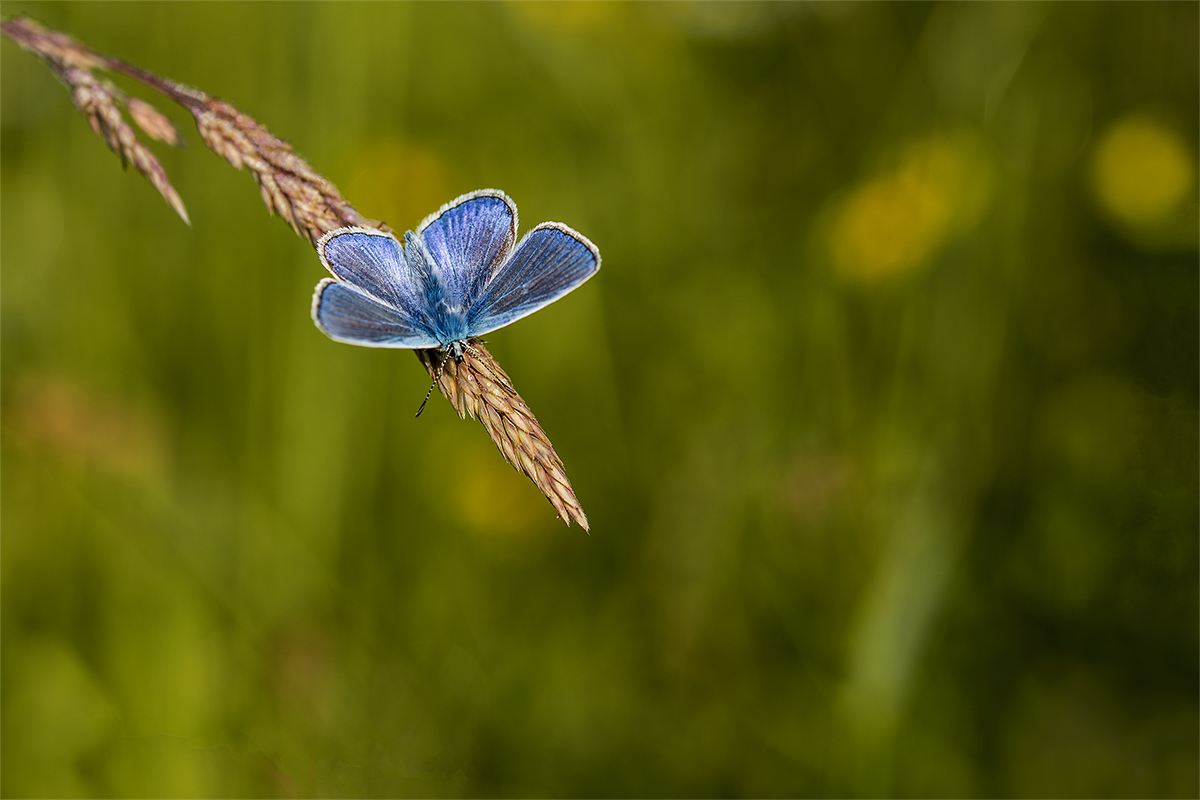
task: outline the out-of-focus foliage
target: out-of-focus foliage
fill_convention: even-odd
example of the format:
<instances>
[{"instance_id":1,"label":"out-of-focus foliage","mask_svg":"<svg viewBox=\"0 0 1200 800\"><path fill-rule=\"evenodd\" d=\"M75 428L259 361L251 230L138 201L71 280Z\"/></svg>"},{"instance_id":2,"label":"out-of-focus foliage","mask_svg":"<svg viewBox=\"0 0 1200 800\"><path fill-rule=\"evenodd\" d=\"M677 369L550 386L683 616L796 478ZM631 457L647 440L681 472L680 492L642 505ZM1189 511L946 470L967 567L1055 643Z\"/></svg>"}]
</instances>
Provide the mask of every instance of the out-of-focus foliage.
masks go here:
<instances>
[{"instance_id":1,"label":"out-of-focus foliage","mask_svg":"<svg viewBox=\"0 0 1200 800\"><path fill-rule=\"evenodd\" d=\"M3 2L3 14L28 13L98 49L229 100L287 139L364 213L404 230L460 192L498 186L516 198L525 225L559 219L594 239L605 257L600 276L564 300L488 338L552 438L594 527L591 537L563 526L535 488L505 465L477 423L460 421L440 398L413 420L428 380L411 354L335 345L310 324L309 296L322 271L312 249L264 211L253 184L200 146L157 150L191 214L191 228L98 142L45 67L7 41L0 48L2 267L2 784L4 796L775 795L1197 796L1198 787L1197 4L116 4Z\"/></svg>"}]
</instances>

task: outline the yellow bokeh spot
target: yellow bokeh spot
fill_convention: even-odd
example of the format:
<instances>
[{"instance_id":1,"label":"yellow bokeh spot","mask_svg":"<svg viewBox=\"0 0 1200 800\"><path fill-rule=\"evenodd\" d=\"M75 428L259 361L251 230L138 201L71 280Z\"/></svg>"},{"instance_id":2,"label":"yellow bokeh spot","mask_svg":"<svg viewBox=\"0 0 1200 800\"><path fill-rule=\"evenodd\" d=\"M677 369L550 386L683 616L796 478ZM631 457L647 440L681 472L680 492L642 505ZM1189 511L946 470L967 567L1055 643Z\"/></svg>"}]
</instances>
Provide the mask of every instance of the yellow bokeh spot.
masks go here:
<instances>
[{"instance_id":1,"label":"yellow bokeh spot","mask_svg":"<svg viewBox=\"0 0 1200 800\"><path fill-rule=\"evenodd\" d=\"M606 20L622 10L620 4L609 2L597 2L593 0L578 0L562 3L551 3L540 0L519 0L508 5L519 15L529 21L544 27L565 30L580 30L589 28Z\"/></svg>"},{"instance_id":2,"label":"yellow bokeh spot","mask_svg":"<svg viewBox=\"0 0 1200 800\"><path fill-rule=\"evenodd\" d=\"M1173 130L1149 117L1140 114L1129 116L1113 125L1105 134L1095 152L1094 169L1095 189L1104 207L1121 222L1137 227L1150 226L1167 221L1188 197L1194 184L1196 166L1193 158L1180 136Z\"/></svg>"},{"instance_id":3,"label":"yellow bokeh spot","mask_svg":"<svg viewBox=\"0 0 1200 800\"><path fill-rule=\"evenodd\" d=\"M967 137L932 137L909 146L904 150L895 166L870 179L847 196L835 213L830 230L830 246L835 261L844 273L861 279L874 279L908 271L928 260L960 228L977 217L990 188L990 172L978 146Z\"/></svg>"}]
</instances>

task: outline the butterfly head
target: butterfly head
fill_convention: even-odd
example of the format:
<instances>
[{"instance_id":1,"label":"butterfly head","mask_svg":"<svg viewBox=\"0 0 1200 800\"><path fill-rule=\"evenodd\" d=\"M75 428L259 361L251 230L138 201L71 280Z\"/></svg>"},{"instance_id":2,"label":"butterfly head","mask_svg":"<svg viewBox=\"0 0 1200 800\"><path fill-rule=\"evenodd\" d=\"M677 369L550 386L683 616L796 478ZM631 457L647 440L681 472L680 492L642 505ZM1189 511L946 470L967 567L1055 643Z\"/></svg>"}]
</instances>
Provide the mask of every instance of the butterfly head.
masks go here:
<instances>
[{"instance_id":1,"label":"butterfly head","mask_svg":"<svg viewBox=\"0 0 1200 800\"><path fill-rule=\"evenodd\" d=\"M459 339L441 347L442 352L448 357L453 357L457 364L463 363L464 359L463 355L469 347L464 340Z\"/></svg>"}]
</instances>

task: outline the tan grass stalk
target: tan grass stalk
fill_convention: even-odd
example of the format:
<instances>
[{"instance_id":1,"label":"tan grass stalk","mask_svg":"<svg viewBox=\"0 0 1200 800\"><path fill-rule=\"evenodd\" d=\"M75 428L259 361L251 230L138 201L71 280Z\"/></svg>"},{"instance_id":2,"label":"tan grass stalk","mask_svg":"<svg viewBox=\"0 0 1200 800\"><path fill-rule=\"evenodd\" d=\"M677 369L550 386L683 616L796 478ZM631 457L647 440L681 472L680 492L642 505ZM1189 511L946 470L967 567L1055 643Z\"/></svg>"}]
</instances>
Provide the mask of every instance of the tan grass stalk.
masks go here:
<instances>
[{"instance_id":1,"label":"tan grass stalk","mask_svg":"<svg viewBox=\"0 0 1200 800\"><path fill-rule=\"evenodd\" d=\"M19 17L0 22L0 30L27 50L41 57L72 91L72 99L94 129L126 163L133 163L186 222L186 210L159 163L138 139L119 112L122 99L137 124L151 137L177 145L178 135L168 121L145 101L124 98L116 88L95 78L92 69L117 70L155 89L191 112L204 143L238 170L245 166L257 182L264 204L312 245L327 231L350 225L388 230L383 223L363 217L328 180L319 174L285 142L228 103L113 58L96 53L69 36L45 28L27 18ZM505 374L480 340L474 339L461 365L450 359L438 372L445 355L439 350L419 350L415 353L460 416L478 418L507 462L534 482L569 526L572 518L587 531L589 525L550 441Z\"/></svg>"}]
</instances>

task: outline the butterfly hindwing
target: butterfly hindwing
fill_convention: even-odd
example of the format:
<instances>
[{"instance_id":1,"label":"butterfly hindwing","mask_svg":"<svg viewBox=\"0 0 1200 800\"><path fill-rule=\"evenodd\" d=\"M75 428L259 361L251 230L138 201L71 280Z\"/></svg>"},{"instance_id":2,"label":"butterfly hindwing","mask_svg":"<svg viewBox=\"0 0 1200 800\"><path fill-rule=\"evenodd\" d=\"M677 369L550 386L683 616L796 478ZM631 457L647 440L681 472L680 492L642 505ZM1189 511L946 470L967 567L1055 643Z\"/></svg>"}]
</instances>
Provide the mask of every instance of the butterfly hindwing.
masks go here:
<instances>
[{"instance_id":1,"label":"butterfly hindwing","mask_svg":"<svg viewBox=\"0 0 1200 800\"><path fill-rule=\"evenodd\" d=\"M503 263L468 312L469 335L477 336L500 328L545 306L579 286L596 272L600 265L599 251L587 238L562 223L548 222L539 225L529 232L516 247L509 259Z\"/></svg>"},{"instance_id":2,"label":"butterfly hindwing","mask_svg":"<svg viewBox=\"0 0 1200 800\"><path fill-rule=\"evenodd\" d=\"M312 316L316 326L336 341L372 347L418 349L438 346L438 341L416 320L411 319L395 308L385 304L348 283L326 278L317 285L313 299Z\"/></svg>"}]
</instances>

